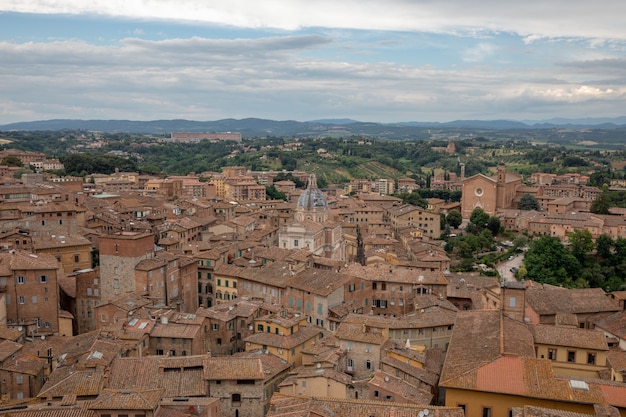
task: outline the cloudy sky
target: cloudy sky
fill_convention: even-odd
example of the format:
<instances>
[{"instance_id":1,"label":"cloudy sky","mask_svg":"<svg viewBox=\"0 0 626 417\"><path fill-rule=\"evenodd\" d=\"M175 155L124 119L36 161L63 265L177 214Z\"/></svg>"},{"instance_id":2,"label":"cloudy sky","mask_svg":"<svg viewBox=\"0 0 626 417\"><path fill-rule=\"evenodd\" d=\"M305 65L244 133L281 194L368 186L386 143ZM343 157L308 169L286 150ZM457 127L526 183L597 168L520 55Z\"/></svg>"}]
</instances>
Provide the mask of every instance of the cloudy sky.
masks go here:
<instances>
[{"instance_id":1,"label":"cloudy sky","mask_svg":"<svg viewBox=\"0 0 626 417\"><path fill-rule=\"evenodd\" d=\"M253 117L301 121L328 118L343 118L379 122L479 119L541 120L556 117L613 117L626 115L626 1L608 0L444 0L1 0L0 5L0 124L54 118L147 120L181 118L199 120Z\"/></svg>"}]
</instances>

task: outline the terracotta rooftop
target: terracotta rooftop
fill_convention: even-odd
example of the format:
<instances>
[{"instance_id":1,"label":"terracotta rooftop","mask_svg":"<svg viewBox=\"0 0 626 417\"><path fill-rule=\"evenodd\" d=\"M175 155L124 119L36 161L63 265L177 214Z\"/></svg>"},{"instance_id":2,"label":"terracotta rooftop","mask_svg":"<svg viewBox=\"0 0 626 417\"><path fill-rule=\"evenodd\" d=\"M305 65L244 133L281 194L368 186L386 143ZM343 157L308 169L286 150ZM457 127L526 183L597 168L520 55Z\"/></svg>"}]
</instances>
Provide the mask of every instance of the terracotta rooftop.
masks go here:
<instances>
[{"instance_id":1,"label":"terracotta rooftop","mask_svg":"<svg viewBox=\"0 0 626 417\"><path fill-rule=\"evenodd\" d=\"M281 336L273 333L256 333L244 339L245 342L249 342L261 345L265 345L285 349L290 349L299 345L311 339L321 333L320 329L312 327L302 326L294 334Z\"/></svg>"},{"instance_id":2,"label":"terracotta rooftop","mask_svg":"<svg viewBox=\"0 0 626 417\"><path fill-rule=\"evenodd\" d=\"M549 315L559 313L572 313L576 314L619 311L620 309L616 302L608 297L602 288L577 289L549 289L545 288L541 289L532 287L526 291L526 301L532 309L541 315Z\"/></svg>"},{"instance_id":3,"label":"terracotta rooftop","mask_svg":"<svg viewBox=\"0 0 626 417\"><path fill-rule=\"evenodd\" d=\"M387 374L381 371L376 371L373 378L368 381L368 384L370 392L375 388L383 389L389 392L393 393L393 400L420 404L427 405L431 403L434 395L432 393L409 384L402 379Z\"/></svg>"},{"instance_id":4,"label":"terracotta rooftop","mask_svg":"<svg viewBox=\"0 0 626 417\"><path fill-rule=\"evenodd\" d=\"M205 369L204 378L208 380L261 380L270 379L289 368L290 364L272 355L266 354L259 350L245 352L234 356L224 357L209 357L205 358Z\"/></svg>"},{"instance_id":5,"label":"terracotta rooftop","mask_svg":"<svg viewBox=\"0 0 626 417\"><path fill-rule=\"evenodd\" d=\"M204 382L204 356L170 357L149 356L138 358L116 358L111 365L107 387L120 390L127 389L147 390L159 388L164 389L163 397L191 396L206 396L207 394Z\"/></svg>"},{"instance_id":6,"label":"terracotta rooftop","mask_svg":"<svg viewBox=\"0 0 626 417\"><path fill-rule=\"evenodd\" d=\"M595 326L612 334L622 339L626 340L626 310L622 310L600 320L595 322Z\"/></svg>"},{"instance_id":7,"label":"terracotta rooftop","mask_svg":"<svg viewBox=\"0 0 626 417\"><path fill-rule=\"evenodd\" d=\"M152 411L157 409L160 400L163 393L163 389L141 390L122 390L104 389L97 399L90 404L89 408L93 410L141 410Z\"/></svg>"},{"instance_id":8,"label":"terracotta rooftop","mask_svg":"<svg viewBox=\"0 0 626 417\"><path fill-rule=\"evenodd\" d=\"M73 367L69 366L55 369L50 375L49 379L44 385L37 396L42 399L51 398L61 398L66 395L71 394L83 397L94 397L100 394L104 383L104 375L103 371L97 371L93 369L85 370L77 370Z\"/></svg>"},{"instance_id":9,"label":"terracotta rooftop","mask_svg":"<svg viewBox=\"0 0 626 417\"><path fill-rule=\"evenodd\" d=\"M345 275L340 274L333 271L310 268L298 273L287 282L288 286L322 296L328 296L343 285L349 278Z\"/></svg>"},{"instance_id":10,"label":"terracotta rooftop","mask_svg":"<svg viewBox=\"0 0 626 417\"><path fill-rule=\"evenodd\" d=\"M501 315L499 311L489 310L459 311L453 330L440 380L442 384L448 380L476 369L493 361L506 353L526 357L535 357L535 352L532 334L525 324L513 320Z\"/></svg>"},{"instance_id":11,"label":"terracotta rooftop","mask_svg":"<svg viewBox=\"0 0 626 417\"><path fill-rule=\"evenodd\" d=\"M227 322L237 317L252 317L259 309L261 303L238 299L239 300L232 301L207 308L201 307L195 312L199 316L222 321Z\"/></svg>"},{"instance_id":12,"label":"terracotta rooftop","mask_svg":"<svg viewBox=\"0 0 626 417\"><path fill-rule=\"evenodd\" d=\"M537 324L530 326L536 344L573 347L584 349L588 349L602 351L607 351L608 347L604 333L596 330L581 329L577 327L567 327Z\"/></svg>"},{"instance_id":13,"label":"terracotta rooftop","mask_svg":"<svg viewBox=\"0 0 626 417\"><path fill-rule=\"evenodd\" d=\"M414 417L421 411L429 409L429 416L438 417L464 417L464 413L461 408L426 406L427 405L380 401L359 400L293 396L277 393L273 395L267 417L306 417L310 416L323 417L345 416L364 417L374 416L379 417Z\"/></svg>"}]
</instances>

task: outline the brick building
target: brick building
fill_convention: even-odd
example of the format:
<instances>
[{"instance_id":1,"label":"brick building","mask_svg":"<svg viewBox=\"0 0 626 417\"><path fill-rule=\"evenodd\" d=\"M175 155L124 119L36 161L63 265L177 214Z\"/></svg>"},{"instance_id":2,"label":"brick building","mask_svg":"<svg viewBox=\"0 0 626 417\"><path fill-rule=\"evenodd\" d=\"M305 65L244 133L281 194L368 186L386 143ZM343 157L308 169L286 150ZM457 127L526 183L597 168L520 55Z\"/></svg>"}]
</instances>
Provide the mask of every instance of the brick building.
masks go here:
<instances>
[{"instance_id":1,"label":"brick building","mask_svg":"<svg viewBox=\"0 0 626 417\"><path fill-rule=\"evenodd\" d=\"M6 312L7 324L12 327L23 328L28 336L40 334L47 335L59 333L59 293L57 280L60 272L60 265L54 256L47 254L36 255L19 250L14 250L9 253L0 253L0 285L6 289Z\"/></svg>"}]
</instances>

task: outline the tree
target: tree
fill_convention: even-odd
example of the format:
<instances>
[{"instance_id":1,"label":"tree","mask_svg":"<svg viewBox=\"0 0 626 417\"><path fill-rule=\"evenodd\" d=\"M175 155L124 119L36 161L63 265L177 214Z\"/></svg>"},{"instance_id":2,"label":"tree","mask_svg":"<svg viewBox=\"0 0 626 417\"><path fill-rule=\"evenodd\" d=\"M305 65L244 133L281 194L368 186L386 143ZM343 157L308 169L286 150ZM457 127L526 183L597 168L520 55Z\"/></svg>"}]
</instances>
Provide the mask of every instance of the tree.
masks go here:
<instances>
[{"instance_id":1,"label":"tree","mask_svg":"<svg viewBox=\"0 0 626 417\"><path fill-rule=\"evenodd\" d=\"M600 196L593 201L590 208L590 212L597 214L609 214L610 200L608 194L604 191Z\"/></svg>"},{"instance_id":2,"label":"tree","mask_svg":"<svg viewBox=\"0 0 626 417\"><path fill-rule=\"evenodd\" d=\"M596 240L596 247L597 255L603 259L607 259L611 254L612 247L614 242L610 236L606 234L601 234Z\"/></svg>"},{"instance_id":3,"label":"tree","mask_svg":"<svg viewBox=\"0 0 626 417\"><path fill-rule=\"evenodd\" d=\"M577 258L572 255L558 239L550 236L543 236L533 243L525 255L524 264L528 272L528 279L534 280L541 283L545 283L553 285L563 285L567 287L574 287L572 277L577 277L581 268Z\"/></svg>"},{"instance_id":4,"label":"tree","mask_svg":"<svg viewBox=\"0 0 626 417\"><path fill-rule=\"evenodd\" d=\"M594 249L594 244L592 236L588 229L578 229L568 235L568 241L570 244L570 250L571 252L581 264L584 264L585 259L585 255L589 252Z\"/></svg>"},{"instance_id":5,"label":"tree","mask_svg":"<svg viewBox=\"0 0 626 417\"><path fill-rule=\"evenodd\" d=\"M446 217L446 222L453 228L458 228L461 224L463 220L462 217L461 213L457 210L451 210Z\"/></svg>"},{"instance_id":6,"label":"tree","mask_svg":"<svg viewBox=\"0 0 626 417\"><path fill-rule=\"evenodd\" d=\"M0 160L0 165L4 166L13 167L23 167L23 163L22 162L17 156L13 155L9 155L7 156L6 156Z\"/></svg>"},{"instance_id":7,"label":"tree","mask_svg":"<svg viewBox=\"0 0 626 417\"><path fill-rule=\"evenodd\" d=\"M266 198L272 200L279 200L281 199L286 201L287 197L284 192L278 191L274 185L269 185L271 186L266 186Z\"/></svg>"},{"instance_id":8,"label":"tree","mask_svg":"<svg viewBox=\"0 0 626 417\"><path fill-rule=\"evenodd\" d=\"M540 206L538 201L537 200L533 195L529 194L524 194L521 198L518 204L518 209L523 210L535 210L539 211L540 210Z\"/></svg>"},{"instance_id":9,"label":"tree","mask_svg":"<svg viewBox=\"0 0 626 417\"><path fill-rule=\"evenodd\" d=\"M495 216L490 216L489 219L487 223L487 227L491 232L493 236L496 236L499 232L501 227L501 223L499 218Z\"/></svg>"},{"instance_id":10,"label":"tree","mask_svg":"<svg viewBox=\"0 0 626 417\"><path fill-rule=\"evenodd\" d=\"M490 216L480 207L476 207L472 212L470 216L470 223L476 227L479 231L486 227Z\"/></svg>"}]
</instances>

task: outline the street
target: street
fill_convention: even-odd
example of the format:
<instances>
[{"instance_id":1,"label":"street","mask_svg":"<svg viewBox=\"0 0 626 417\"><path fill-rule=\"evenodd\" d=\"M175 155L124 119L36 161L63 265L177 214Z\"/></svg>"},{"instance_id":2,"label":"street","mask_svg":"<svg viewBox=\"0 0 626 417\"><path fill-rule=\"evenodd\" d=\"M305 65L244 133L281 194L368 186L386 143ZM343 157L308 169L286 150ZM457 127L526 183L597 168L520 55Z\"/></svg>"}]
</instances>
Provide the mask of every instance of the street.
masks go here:
<instances>
[{"instance_id":1,"label":"street","mask_svg":"<svg viewBox=\"0 0 626 417\"><path fill-rule=\"evenodd\" d=\"M515 268L519 268L523 263L524 258L523 254L519 254L513 255L512 259L503 261L496 267L499 273L501 278L510 281L516 281L514 274L510 270L515 267Z\"/></svg>"}]
</instances>

